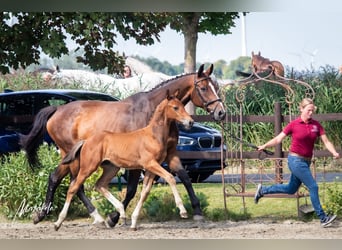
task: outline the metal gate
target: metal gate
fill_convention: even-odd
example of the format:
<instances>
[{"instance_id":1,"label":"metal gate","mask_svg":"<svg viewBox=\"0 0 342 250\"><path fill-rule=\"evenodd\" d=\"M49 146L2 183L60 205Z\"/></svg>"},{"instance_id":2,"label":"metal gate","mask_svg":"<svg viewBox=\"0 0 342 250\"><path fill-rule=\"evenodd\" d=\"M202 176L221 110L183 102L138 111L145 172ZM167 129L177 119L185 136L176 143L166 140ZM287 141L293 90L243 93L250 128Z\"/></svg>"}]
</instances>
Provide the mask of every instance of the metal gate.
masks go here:
<instances>
[{"instance_id":1,"label":"metal gate","mask_svg":"<svg viewBox=\"0 0 342 250\"><path fill-rule=\"evenodd\" d=\"M254 122L267 122L271 121L274 125L274 131L275 135L282 131L283 123L293 120L293 107L296 95L302 98L307 97L314 99L315 93L312 87L307 83L300 80L286 78L275 71L272 68L268 71L260 73L254 67L252 73L245 78L234 82L234 95L230 97L225 96L225 101L229 114L223 124L222 131L226 138L226 150L224 153L226 168L222 168L222 180L224 196L224 207L227 212L229 208L229 197L241 197L244 211L246 211L246 197L254 197L255 190L258 183L280 183L288 181L289 173L287 169L287 153L282 151L282 145L277 145L272 156L263 152L246 152L246 146L250 148L256 148L256 146L244 140L243 132L242 128L246 122L253 122L246 119L244 112L244 105L247 105L246 101L246 91L251 89L248 87L260 83L271 84L284 90L284 96L282 101L283 108L285 105L288 120L284 120L282 114L281 106L279 102L274 103L274 115L269 116L263 120L259 117L255 117ZM266 195L263 197L284 198L296 198L298 215L300 215L300 198L309 196L306 189L303 185L296 194L291 195L283 194L273 194ZM312 161L313 174L315 174L315 160Z\"/></svg>"}]
</instances>

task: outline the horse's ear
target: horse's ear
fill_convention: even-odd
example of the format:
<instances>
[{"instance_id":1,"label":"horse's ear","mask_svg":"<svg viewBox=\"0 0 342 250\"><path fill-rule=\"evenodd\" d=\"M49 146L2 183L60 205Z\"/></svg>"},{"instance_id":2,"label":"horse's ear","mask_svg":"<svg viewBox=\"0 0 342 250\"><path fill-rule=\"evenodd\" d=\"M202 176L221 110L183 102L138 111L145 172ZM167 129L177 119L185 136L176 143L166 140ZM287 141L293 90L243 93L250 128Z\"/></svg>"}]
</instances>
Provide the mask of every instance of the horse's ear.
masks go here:
<instances>
[{"instance_id":1,"label":"horse's ear","mask_svg":"<svg viewBox=\"0 0 342 250\"><path fill-rule=\"evenodd\" d=\"M213 67L214 67L212 63L206 71L205 73L208 77L209 76L211 75L213 71Z\"/></svg>"},{"instance_id":2,"label":"horse's ear","mask_svg":"<svg viewBox=\"0 0 342 250\"><path fill-rule=\"evenodd\" d=\"M167 89L166 94L166 99L170 100L171 98L169 89Z\"/></svg>"},{"instance_id":3,"label":"horse's ear","mask_svg":"<svg viewBox=\"0 0 342 250\"><path fill-rule=\"evenodd\" d=\"M254 57L254 51L252 51L251 55L252 53L252 57Z\"/></svg>"},{"instance_id":4,"label":"horse's ear","mask_svg":"<svg viewBox=\"0 0 342 250\"><path fill-rule=\"evenodd\" d=\"M176 89L174 93L172 94L171 95L169 88L166 93L166 98L169 100L176 98L178 99L178 96L180 92L180 89Z\"/></svg>"},{"instance_id":5,"label":"horse's ear","mask_svg":"<svg viewBox=\"0 0 342 250\"><path fill-rule=\"evenodd\" d=\"M177 89L176 90L173 95L175 98L179 98L178 97L180 93L180 89L179 88Z\"/></svg>"},{"instance_id":6,"label":"horse's ear","mask_svg":"<svg viewBox=\"0 0 342 250\"><path fill-rule=\"evenodd\" d=\"M258 55L261 56L261 52L259 50Z\"/></svg>"},{"instance_id":7,"label":"horse's ear","mask_svg":"<svg viewBox=\"0 0 342 250\"><path fill-rule=\"evenodd\" d=\"M199 68L197 74L198 77L201 77L204 69L204 64L202 64Z\"/></svg>"}]
</instances>

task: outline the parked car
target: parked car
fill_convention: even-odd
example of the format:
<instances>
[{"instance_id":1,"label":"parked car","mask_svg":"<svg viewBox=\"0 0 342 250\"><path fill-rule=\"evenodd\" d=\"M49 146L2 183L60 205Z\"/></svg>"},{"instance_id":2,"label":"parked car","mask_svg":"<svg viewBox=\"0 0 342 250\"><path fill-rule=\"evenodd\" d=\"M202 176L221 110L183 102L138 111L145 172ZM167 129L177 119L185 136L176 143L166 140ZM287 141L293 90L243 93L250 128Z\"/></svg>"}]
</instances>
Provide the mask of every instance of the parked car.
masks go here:
<instances>
[{"instance_id":1,"label":"parked car","mask_svg":"<svg viewBox=\"0 0 342 250\"><path fill-rule=\"evenodd\" d=\"M222 138L221 133L217 130L211 127L198 123L194 123L193 127L189 130L185 130L185 129L179 126L179 136L177 148L180 157L182 162L183 167L187 170L189 176L193 182L202 182L210 176L216 171L221 169L221 144ZM207 156L199 156L198 154L199 152L206 153ZM223 145L224 152L226 149L225 145ZM209 159L208 155L212 155Z\"/></svg>"},{"instance_id":2,"label":"parked car","mask_svg":"<svg viewBox=\"0 0 342 250\"><path fill-rule=\"evenodd\" d=\"M91 100L118 101L119 99L106 94L91 91L75 90L67 90L52 89L48 90L11 91L0 92L0 156L7 153L20 151L19 140L19 133L26 134L30 131L35 115L44 107L52 105L62 105L77 100ZM188 131L180 127L180 135L177 149L181 155L183 152L188 154L195 151L216 152L220 151L221 140L221 136L219 132L212 128L195 123L194 127ZM200 182L204 180L217 170L221 169L221 162L219 157L213 159L200 156L192 159L188 157L181 160L183 165L186 169L193 182ZM45 141L52 142L51 138L46 134ZM167 164L163 164L164 168L168 168Z\"/></svg>"},{"instance_id":3,"label":"parked car","mask_svg":"<svg viewBox=\"0 0 342 250\"><path fill-rule=\"evenodd\" d=\"M47 106L54 105L61 105L77 100L94 100L117 101L118 99L108 95L96 92L75 90L54 90L41 90L19 91L12 91L8 90L0 94L0 155L11 152L16 152L20 151L19 140L19 133L26 134L29 132L35 116L39 110ZM45 139L48 143L52 141L47 134Z\"/></svg>"}]
</instances>

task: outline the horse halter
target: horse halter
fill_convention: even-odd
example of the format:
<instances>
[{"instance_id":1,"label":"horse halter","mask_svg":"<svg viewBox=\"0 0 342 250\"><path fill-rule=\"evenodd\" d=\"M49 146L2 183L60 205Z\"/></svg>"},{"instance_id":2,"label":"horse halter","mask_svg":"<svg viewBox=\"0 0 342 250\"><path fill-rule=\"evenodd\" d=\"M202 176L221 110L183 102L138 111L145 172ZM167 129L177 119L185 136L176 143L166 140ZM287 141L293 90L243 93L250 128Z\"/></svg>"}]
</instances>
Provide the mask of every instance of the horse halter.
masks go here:
<instances>
[{"instance_id":1,"label":"horse halter","mask_svg":"<svg viewBox=\"0 0 342 250\"><path fill-rule=\"evenodd\" d=\"M199 89L198 83L202 82L202 81L207 80L209 81L211 79L208 75L207 77L199 79L199 80L197 79L196 81L196 76L194 80L194 85L198 95L202 102L204 107L209 114L211 112L208 110L208 106L216 102L221 102L222 104L222 99L220 98L210 101L207 102L201 94L200 90ZM215 108L214 111L216 108L215 106Z\"/></svg>"}]
</instances>

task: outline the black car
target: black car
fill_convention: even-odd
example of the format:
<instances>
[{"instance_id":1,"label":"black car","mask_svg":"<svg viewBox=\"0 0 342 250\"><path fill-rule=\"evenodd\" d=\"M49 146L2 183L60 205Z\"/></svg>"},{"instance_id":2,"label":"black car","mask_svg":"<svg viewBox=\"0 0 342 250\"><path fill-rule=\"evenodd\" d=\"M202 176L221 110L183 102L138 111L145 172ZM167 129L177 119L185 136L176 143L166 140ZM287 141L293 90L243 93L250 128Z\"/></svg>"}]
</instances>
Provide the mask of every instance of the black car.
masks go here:
<instances>
[{"instance_id":1,"label":"black car","mask_svg":"<svg viewBox=\"0 0 342 250\"><path fill-rule=\"evenodd\" d=\"M26 134L30 131L35 115L44 107L52 105L62 105L77 100L91 100L118 101L119 99L106 94L91 91L75 90L70 90L50 89L48 90L12 91L6 91L0 94L0 156L7 153L20 151L20 147L18 143L19 139L19 133ZM182 162L193 182L198 182L202 181L212 174L217 170L221 169L221 162L219 157L216 159L209 159L200 156L193 159L187 157L182 160L181 153L186 153L192 155L191 152L197 151L216 152L220 150L221 140L221 134L216 130L198 123L196 123L190 131L180 128L180 132L179 143L176 149L179 151ZM45 141L49 143L52 142L50 137L46 134ZM162 165L167 168L166 164Z\"/></svg>"},{"instance_id":2,"label":"black car","mask_svg":"<svg viewBox=\"0 0 342 250\"><path fill-rule=\"evenodd\" d=\"M118 99L108 95L96 92L75 90L41 90L19 91L12 91L8 90L0 94L0 155L9 152L16 152L20 151L20 147L18 143L19 133L26 134L30 131L34 118L35 114L37 114L39 110L47 106L54 105L62 105L77 100L94 100L117 101ZM50 136L46 136L45 141L51 142Z\"/></svg>"}]
</instances>

